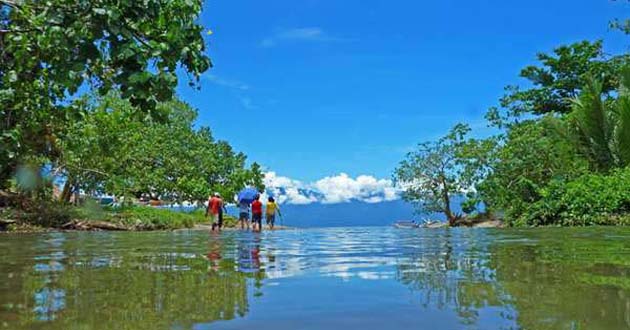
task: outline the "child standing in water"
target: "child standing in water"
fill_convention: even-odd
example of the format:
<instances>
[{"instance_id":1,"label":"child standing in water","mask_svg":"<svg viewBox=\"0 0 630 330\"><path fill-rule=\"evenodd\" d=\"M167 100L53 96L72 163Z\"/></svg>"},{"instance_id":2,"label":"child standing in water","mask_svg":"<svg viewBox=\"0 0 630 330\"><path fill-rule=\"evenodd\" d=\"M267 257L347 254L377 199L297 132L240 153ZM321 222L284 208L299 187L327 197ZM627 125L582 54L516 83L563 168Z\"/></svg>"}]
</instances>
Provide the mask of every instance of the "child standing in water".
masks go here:
<instances>
[{"instance_id":1,"label":"child standing in water","mask_svg":"<svg viewBox=\"0 0 630 330\"><path fill-rule=\"evenodd\" d=\"M273 230L275 222L275 219L276 211L280 217L281 215L280 210L273 197L269 197L268 202L266 208L266 222L270 229Z\"/></svg>"},{"instance_id":2,"label":"child standing in water","mask_svg":"<svg viewBox=\"0 0 630 330\"><path fill-rule=\"evenodd\" d=\"M244 201L240 201L239 204L239 216L240 228L242 229L249 228L249 203L248 203Z\"/></svg>"},{"instance_id":3,"label":"child standing in water","mask_svg":"<svg viewBox=\"0 0 630 330\"><path fill-rule=\"evenodd\" d=\"M260 199L260 195L256 195L255 200L253 201L251 205L252 213L252 230L257 231L261 231L262 229L262 204L259 199Z\"/></svg>"}]
</instances>

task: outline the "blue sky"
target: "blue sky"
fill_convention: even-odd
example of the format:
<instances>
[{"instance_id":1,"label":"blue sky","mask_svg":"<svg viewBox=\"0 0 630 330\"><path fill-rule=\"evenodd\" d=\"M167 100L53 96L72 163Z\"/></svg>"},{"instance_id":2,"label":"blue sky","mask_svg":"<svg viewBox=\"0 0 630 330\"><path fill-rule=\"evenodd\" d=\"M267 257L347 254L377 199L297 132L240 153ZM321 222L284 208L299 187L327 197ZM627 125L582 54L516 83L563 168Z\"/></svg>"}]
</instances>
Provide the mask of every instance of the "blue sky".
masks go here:
<instances>
[{"instance_id":1,"label":"blue sky","mask_svg":"<svg viewBox=\"0 0 630 330\"><path fill-rule=\"evenodd\" d=\"M469 122L480 134L485 134L483 116L487 108L496 104L505 85L522 82L516 77L523 66L534 63L537 52L550 50L557 45L588 39L604 39L606 49L611 53L626 51L628 37L607 28L610 20L628 13L629 4L604 0L458 1L295 0L269 1L206 1L201 23L215 33L207 37L209 44L208 52L216 66L202 77L202 91L191 90L183 81L178 93L200 111L199 124L210 126L216 137L227 141L269 170L292 179L308 182L345 172L352 178L362 174L388 179L396 165L416 143L442 135L456 122Z\"/></svg>"}]
</instances>

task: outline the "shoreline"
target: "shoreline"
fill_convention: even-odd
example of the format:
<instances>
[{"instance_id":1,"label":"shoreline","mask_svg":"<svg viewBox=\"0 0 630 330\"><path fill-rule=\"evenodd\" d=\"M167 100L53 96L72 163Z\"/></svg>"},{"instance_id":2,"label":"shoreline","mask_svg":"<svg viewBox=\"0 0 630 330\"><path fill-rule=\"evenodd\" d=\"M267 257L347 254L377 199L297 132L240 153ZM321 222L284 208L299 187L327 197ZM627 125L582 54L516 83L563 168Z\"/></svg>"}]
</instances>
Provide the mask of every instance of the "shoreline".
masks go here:
<instances>
[{"instance_id":1,"label":"shoreline","mask_svg":"<svg viewBox=\"0 0 630 330\"><path fill-rule=\"evenodd\" d=\"M499 220L488 219L488 220L477 221L469 222L465 222L457 223L454 227L449 226L447 222L436 222L422 225L417 228L435 229L442 228L511 228L507 226L503 221Z\"/></svg>"},{"instance_id":2,"label":"shoreline","mask_svg":"<svg viewBox=\"0 0 630 330\"><path fill-rule=\"evenodd\" d=\"M185 228L170 230L173 231L205 231L212 232L212 224L208 223L201 223L194 226L190 228ZM264 226L262 231L279 231L295 229L296 228L285 226L274 226L273 230ZM241 231L239 230L247 231L251 231L251 228L244 229L240 229L238 226L234 227L233 225L229 227L225 227L220 230L223 231Z\"/></svg>"},{"instance_id":3,"label":"shoreline","mask_svg":"<svg viewBox=\"0 0 630 330\"><path fill-rule=\"evenodd\" d=\"M26 234L57 233L76 233L80 232L93 233L113 232L142 233L167 232L203 232L212 233L210 224L198 224L189 228L165 229L141 230L110 230L96 229L90 230L37 227L25 225L12 230L0 230L0 236L13 234L17 235ZM369 227L381 227L393 228L403 230L411 230L426 229L430 230L441 229L457 229L461 228L466 229L503 229L507 230L512 229L516 230L523 229L533 229L531 230L554 228L560 229L579 228L610 227L630 227L630 226L609 226L603 225L581 226L561 226L513 227L506 226L503 224L489 223L491 222L484 222L471 226L462 226L450 227L444 223L430 225L412 228L397 228L391 224L387 224L379 226L366 226ZM275 226L275 229L264 228L261 232L270 231L280 231L303 230L327 228L345 228L362 227L360 226L341 226L337 227L333 226L325 227L301 227ZM242 230L237 227L224 227L220 232L235 232L242 231L251 232L250 228Z\"/></svg>"},{"instance_id":4,"label":"shoreline","mask_svg":"<svg viewBox=\"0 0 630 330\"><path fill-rule=\"evenodd\" d=\"M25 234L48 233L62 233L85 232L130 232L138 233L142 232L146 233L157 232L183 232L187 231L192 232L204 232L212 233L211 224L199 224L189 228L165 229L145 230L123 229L118 230L96 229L69 229L45 227L25 226L20 226L11 230L0 230L0 235L5 234ZM265 228L261 231L279 231L294 230L297 228L285 226L275 226L274 229ZM236 227L223 227L220 232L225 231L231 232L240 231L242 230ZM248 228L242 231L252 231Z\"/></svg>"},{"instance_id":5,"label":"shoreline","mask_svg":"<svg viewBox=\"0 0 630 330\"><path fill-rule=\"evenodd\" d=\"M202 209L187 213L164 209L143 206L124 209L98 209L98 211L86 212L80 208L71 208L69 212L59 213L65 217L56 219L52 219L51 213L20 213L10 208L0 208L0 234L15 233L77 232L82 231L116 231L139 232L164 231L204 231L211 232L211 225ZM461 218L452 228L445 221L438 221L401 228L409 229L480 228L500 229L513 228L544 228L557 226L517 227L509 226L506 222L490 217ZM222 231L239 231L238 221L233 216L226 215ZM298 229L294 227L277 225L272 231ZM395 222L382 225L383 227L395 226ZM55 221L42 221L42 219L47 220L51 219ZM272 230L265 227L263 231Z\"/></svg>"},{"instance_id":6,"label":"shoreline","mask_svg":"<svg viewBox=\"0 0 630 330\"><path fill-rule=\"evenodd\" d=\"M197 223L190 227L149 229L147 228L139 228L133 225L129 226L119 223L95 220L82 220L76 219L68 222L60 227L47 227L34 225L26 223L21 223L15 220L9 219L0 219L0 234L16 234L43 233L98 232L170 232L193 231L203 231L212 232L212 224L207 222ZM277 225L272 230L265 225L262 231L279 231L296 229L293 227ZM237 231L241 230L238 226L230 225L221 229L221 231ZM251 231L251 228L247 228L246 231Z\"/></svg>"}]
</instances>

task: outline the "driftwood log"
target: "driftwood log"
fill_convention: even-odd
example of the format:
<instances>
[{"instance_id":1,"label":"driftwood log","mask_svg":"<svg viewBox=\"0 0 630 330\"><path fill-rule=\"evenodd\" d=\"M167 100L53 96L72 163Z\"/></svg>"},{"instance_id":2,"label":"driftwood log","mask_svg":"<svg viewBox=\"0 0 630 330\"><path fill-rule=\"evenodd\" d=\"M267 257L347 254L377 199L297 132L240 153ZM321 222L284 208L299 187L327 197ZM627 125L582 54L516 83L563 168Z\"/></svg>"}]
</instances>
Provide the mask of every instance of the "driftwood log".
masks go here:
<instances>
[{"instance_id":1,"label":"driftwood log","mask_svg":"<svg viewBox=\"0 0 630 330\"><path fill-rule=\"evenodd\" d=\"M2 231L6 230L7 227L12 224L15 224L16 222L15 220L5 219L0 219L0 231Z\"/></svg>"},{"instance_id":2,"label":"driftwood log","mask_svg":"<svg viewBox=\"0 0 630 330\"><path fill-rule=\"evenodd\" d=\"M85 221L73 220L61 226L62 229L71 230L97 230L120 231L126 231L130 229L125 226L109 222L101 221Z\"/></svg>"}]
</instances>

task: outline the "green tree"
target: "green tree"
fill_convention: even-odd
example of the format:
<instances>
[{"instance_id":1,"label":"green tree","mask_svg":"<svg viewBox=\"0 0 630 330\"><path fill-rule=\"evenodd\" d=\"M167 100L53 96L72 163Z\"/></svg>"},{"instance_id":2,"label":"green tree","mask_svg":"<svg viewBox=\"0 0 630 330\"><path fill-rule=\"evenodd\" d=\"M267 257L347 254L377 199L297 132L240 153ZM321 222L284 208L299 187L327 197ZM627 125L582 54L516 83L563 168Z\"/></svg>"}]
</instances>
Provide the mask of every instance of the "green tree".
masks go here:
<instances>
[{"instance_id":1,"label":"green tree","mask_svg":"<svg viewBox=\"0 0 630 330\"><path fill-rule=\"evenodd\" d=\"M510 223L526 210L528 206L541 198L540 192L552 179L566 181L588 172L588 162L578 154L574 144L567 139L568 129L564 121L551 115L547 115L539 119L533 119L525 121L511 127L505 136L500 138L496 148L491 151L489 169L482 181L477 187L482 200L490 210L501 213L505 213L506 220Z\"/></svg>"},{"instance_id":2,"label":"green tree","mask_svg":"<svg viewBox=\"0 0 630 330\"><path fill-rule=\"evenodd\" d=\"M181 67L192 76L190 83L194 85L200 74L210 67L210 59L204 54L205 46L201 33L203 29L196 20L202 6L201 0L185 0L163 1L158 0L136 1L132 0L118 1L105 0L85 1L64 0L40 1L0 1L0 157L0 188L6 186L7 179L20 163L54 161L60 154L57 144L57 136L66 124L81 115L70 103L83 88L98 90L102 95L113 89L119 90L123 98L128 99L142 111L153 116L156 104L170 99L177 84L176 68Z\"/></svg>"},{"instance_id":3,"label":"green tree","mask_svg":"<svg viewBox=\"0 0 630 330\"><path fill-rule=\"evenodd\" d=\"M602 99L603 85L599 80L590 79L580 95L572 100L572 106L573 112L570 116L569 121L573 127L574 133L571 137L578 145L579 150L590 159L595 168L601 171L606 171L615 167L622 167L630 165L630 93L626 84L619 89L617 98L608 100ZM626 70L623 81L630 83L630 71Z\"/></svg>"},{"instance_id":4,"label":"green tree","mask_svg":"<svg viewBox=\"0 0 630 330\"><path fill-rule=\"evenodd\" d=\"M465 136L471 130L467 125L458 124L445 136L434 142L426 142L419 144L417 150L409 153L395 171L394 177L397 184L404 189L403 196L405 200L419 204L420 209L425 212L440 212L444 213L450 225L454 225L458 217L452 210L451 202L453 195L457 195L470 188L462 176L462 170L457 157L459 151L465 143Z\"/></svg>"},{"instance_id":5,"label":"green tree","mask_svg":"<svg viewBox=\"0 0 630 330\"><path fill-rule=\"evenodd\" d=\"M230 196L246 185L254 185L263 179L258 165L254 163L251 168L246 168L246 155L234 151L226 141L215 141L208 127L193 128L198 113L184 102L176 100L158 104L155 109L163 114L164 120L150 120L138 118L138 112L129 101L122 99L113 92L104 97L85 98L80 101L84 116L67 129L60 139L59 145L62 152L54 170L68 179L61 199L68 201L70 191L105 192L121 196L148 196L175 201L204 202L213 191L221 192L225 196Z\"/></svg>"},{"instance_id":6,"label":"green tree","mask_svg":"<svg viewBox=\"0 0 630 330\"><path fill-rule=\"evenodd\" d=\"M587 81L588 76L596 77L601 81L603 94L608 95L618 87L618 78L622 68L626 62L627 56L606 57L603 50L603 45L601 41L592 42L584 41L560 47L553 50L553 54L539 53L537 57L542 66L529 66L521 70L520 76L526 79L531 88L523 89L516 85L510 85L505 88L506 93L500 100L500 106L491 109L486 117L494 124L499 127L512 124L516 119L524 115L539 115L551 113L560 114L568 113L572 111L571 99L578 95Z\"/></svg>"},{"instance_id":7,"label":"green tree","mask_svg":"<svg viewBox=\"0 0 630 330\"><path fill-rule=\"evenodd\" d=\"M630 35L630 19L626 18L627 19L621 19L618 18L614 19L609 22L609 26L611 29L615 29L620 31L626 34L626 35Z\"/></svg>"}]
</instances>

